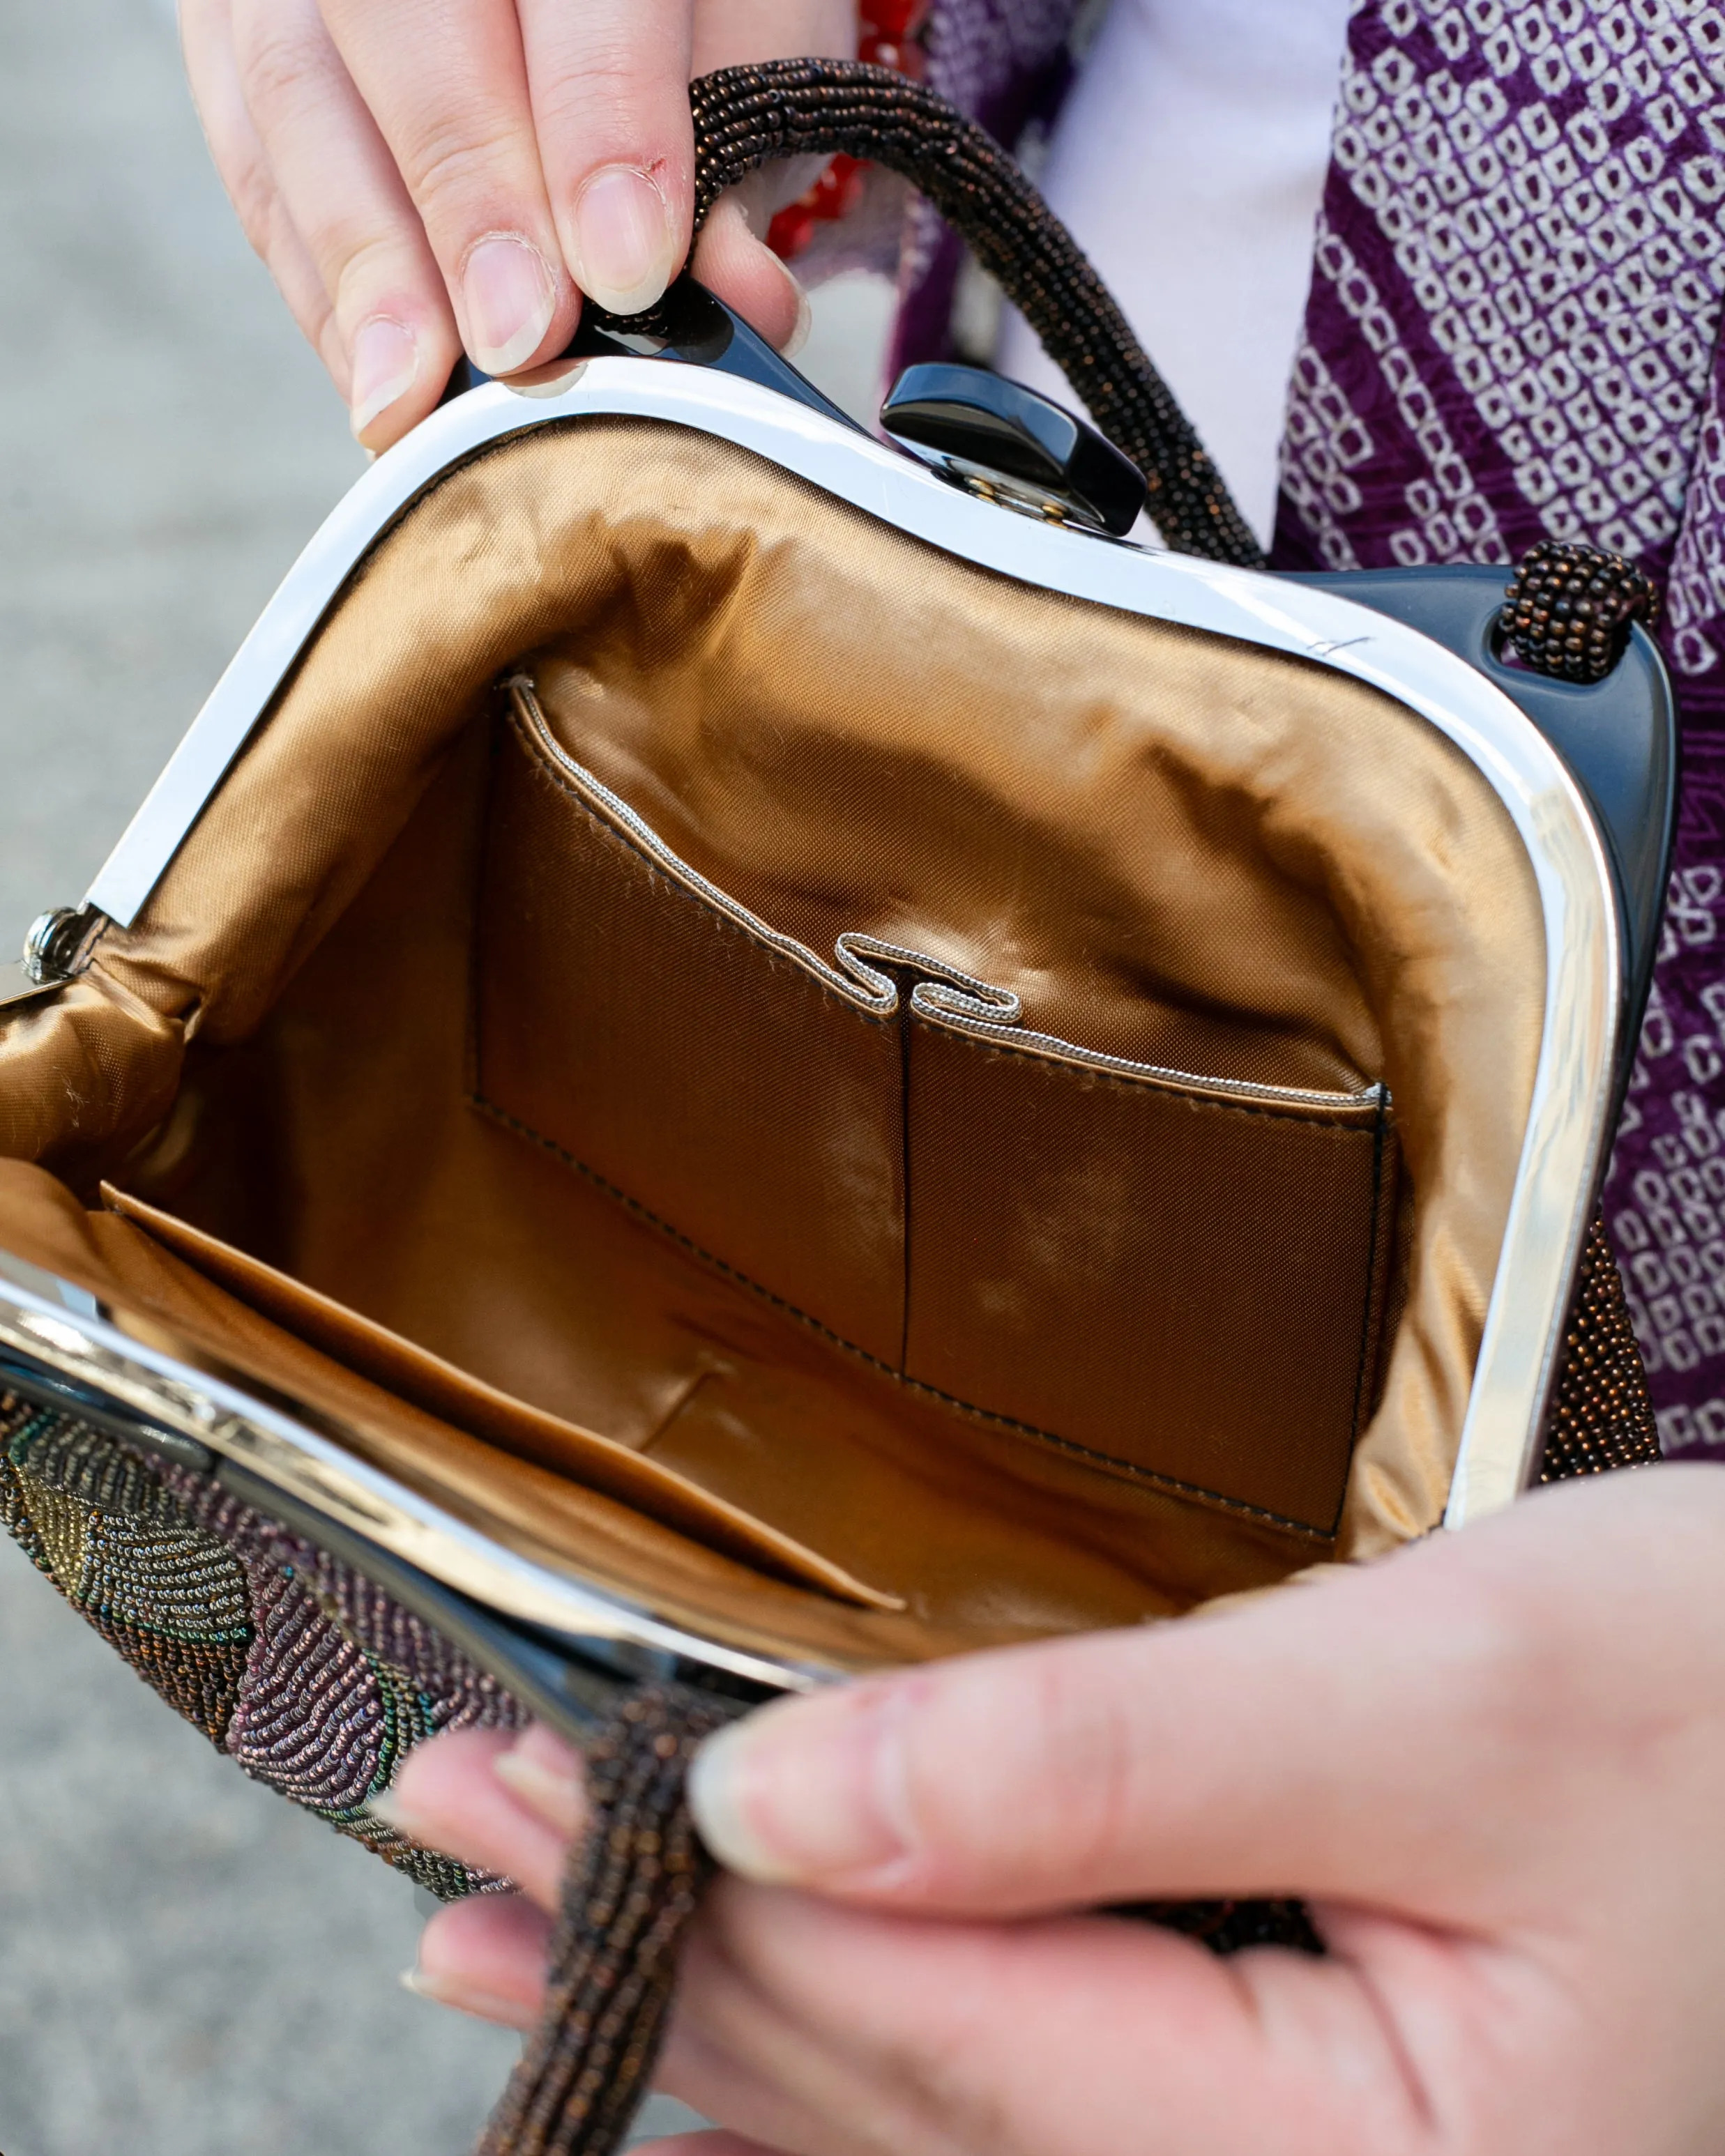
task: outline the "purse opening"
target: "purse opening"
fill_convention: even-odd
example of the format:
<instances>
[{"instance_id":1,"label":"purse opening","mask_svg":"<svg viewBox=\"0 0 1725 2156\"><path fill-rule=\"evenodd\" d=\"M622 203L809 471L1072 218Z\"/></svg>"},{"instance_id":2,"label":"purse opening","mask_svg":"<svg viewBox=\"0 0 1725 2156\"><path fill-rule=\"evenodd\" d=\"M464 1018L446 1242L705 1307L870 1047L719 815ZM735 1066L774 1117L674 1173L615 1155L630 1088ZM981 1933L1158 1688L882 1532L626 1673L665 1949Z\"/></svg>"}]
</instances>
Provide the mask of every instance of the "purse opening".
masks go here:
<instances>
[{"instance_id":1,"label":"purse opening","mask_svg":"<svg viewBox=\"0 0 1725 2156\"><path fill-rule=\"evenodd\" d=\"M1177 1611L1427 1531L1441 1515L1526 1120L1543 1007L1543 932L1532 873L1501 803L1454 745L1394 701L1316 665L1023 587L889 530L750 454L662 423L584 420L488 453L423 496L354 577L133 929L107 931L78 983L0 1032L0 1241L337 1420L358 1447L501 1534L707 1633L849 1666Z\"/></svg>"}]
</instances>

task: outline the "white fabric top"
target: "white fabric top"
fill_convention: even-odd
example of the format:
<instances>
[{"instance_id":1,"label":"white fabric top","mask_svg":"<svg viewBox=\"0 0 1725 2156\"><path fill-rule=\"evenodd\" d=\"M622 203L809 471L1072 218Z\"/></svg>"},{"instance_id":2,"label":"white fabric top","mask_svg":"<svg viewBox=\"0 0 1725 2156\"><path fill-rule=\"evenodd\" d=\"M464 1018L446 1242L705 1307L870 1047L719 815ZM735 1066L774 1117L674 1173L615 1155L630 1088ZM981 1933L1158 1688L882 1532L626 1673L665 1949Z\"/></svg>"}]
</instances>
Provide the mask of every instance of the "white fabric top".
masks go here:
<instances>
[{"instance_id":1,"label":"white fabric top","mask_svg":"<svg viewBox=\"0 0 1725 2156\"><path fill-rule=\"evenodd\" d=\"M1267 543L1274 520L1285 403L1309 285L1314 221L1321 202L1351 0L1115 0L1061 115L1039 184L1094 263L1208 448L1249 521ZM1073 394L1016 312L1007 311L996 354L1001 372L1070 405Z\"/></svg>"}]
</instances>

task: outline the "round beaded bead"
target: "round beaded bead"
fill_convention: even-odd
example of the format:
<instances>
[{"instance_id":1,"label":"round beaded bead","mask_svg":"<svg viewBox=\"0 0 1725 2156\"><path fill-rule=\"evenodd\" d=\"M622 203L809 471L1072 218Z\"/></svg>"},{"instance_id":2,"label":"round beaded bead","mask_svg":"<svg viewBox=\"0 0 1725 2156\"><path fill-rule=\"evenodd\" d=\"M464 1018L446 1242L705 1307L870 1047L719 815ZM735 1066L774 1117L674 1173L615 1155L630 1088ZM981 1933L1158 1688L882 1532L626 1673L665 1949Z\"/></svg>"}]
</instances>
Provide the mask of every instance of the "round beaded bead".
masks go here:
<instances>
[{"instance_id":1,"label":"round beaded bead","mask_svg":"<svg viewBox=\"0 0 1725 2156\"><path fill-rule=\"evenodd\" d=\"M1522 663L1547 675L1579 682L1596 682L1608 675L1623 653L1633 621L1651 626L1658 616L1658 593L1650 578L1639 567L1619 555L1573 542L1542 541L1527 549L1508 588L1499 620L1501 634Z\"/></svg>"}]
</instances>

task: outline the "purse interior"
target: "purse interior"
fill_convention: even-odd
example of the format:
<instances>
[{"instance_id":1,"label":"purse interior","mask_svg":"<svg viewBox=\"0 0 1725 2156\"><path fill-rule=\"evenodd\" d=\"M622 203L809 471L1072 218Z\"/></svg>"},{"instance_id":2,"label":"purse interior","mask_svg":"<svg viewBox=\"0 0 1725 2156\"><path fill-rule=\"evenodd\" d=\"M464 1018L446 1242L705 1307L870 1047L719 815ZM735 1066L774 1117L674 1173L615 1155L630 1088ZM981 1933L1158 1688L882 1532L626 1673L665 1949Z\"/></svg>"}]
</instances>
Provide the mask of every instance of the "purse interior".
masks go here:
<instances>
[{"instance_id":1,"label":"purse interior","mask_svg":"<svg viewBox=\"0 0 1725 2156\"><path fill-rule=\"evenodd\" d=\"M0 1033L0 1243L100 1295L132 1330L269 1385L491 1533L712 1636L847 1667L1177 1611L1424 1532L1441 1517L1530 1098L1543 999L1542 923L1530 865L1501 803L1460 752L1403 706L1321 665L1024 588L893 531L743 451L662 424L592 419L541 430L445 476L357 572L133 929L106 931L80 981Z\"/></svg>"}]
</instances>

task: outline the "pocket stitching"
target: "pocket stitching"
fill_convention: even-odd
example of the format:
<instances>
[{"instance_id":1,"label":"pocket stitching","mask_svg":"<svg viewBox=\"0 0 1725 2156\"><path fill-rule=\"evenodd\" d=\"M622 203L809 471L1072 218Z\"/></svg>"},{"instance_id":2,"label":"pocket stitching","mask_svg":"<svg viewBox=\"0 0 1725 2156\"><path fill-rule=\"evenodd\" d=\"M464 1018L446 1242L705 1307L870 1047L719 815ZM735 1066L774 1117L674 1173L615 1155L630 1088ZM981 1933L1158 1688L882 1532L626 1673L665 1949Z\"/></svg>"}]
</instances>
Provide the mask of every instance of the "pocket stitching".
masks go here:
<instances>
[{"instance_id":1,"label":"pocket stitching","mask_svg":"<svg viewBox=\"0 0 1725 2156\"><path fill-rule=\"evenodd\" d=\"M895 1024L904 1006L901 1001L886 1014L868 1010L808 968L750 930L671 875L628 834L600 814L560 773L549 764L512 712L507 721L533 777L556 790L585 820L595 836L628 856L645 873L661 896L672 896L691 907L719 934L741 942L772 968L817 993L823 1002L843 1009L867 1025L883 1027Z\"/></svg>"},{"instance_id":2,"label":"pocket stitching","mask_svg":"<svg viewBox=\"0 0 1725 2156\"><path fill-rule=\"evenodd\" d=\"M991 1426L1040 1443L1089 1465L1235 1516L1264 1523L1308 1542L1329 1545L1335 1533L1104 1453L1057 1434L978 1406L894 1368L704 1248L568 1150L477 1091L469 1094L469 1105L510 1131L538 1146L695 1259L893 1382Z\"/></svg>"}]
</instances>

